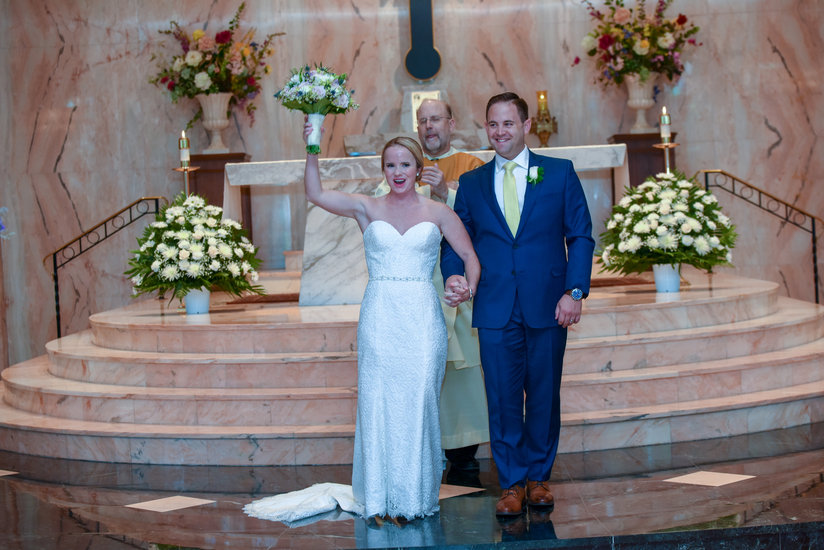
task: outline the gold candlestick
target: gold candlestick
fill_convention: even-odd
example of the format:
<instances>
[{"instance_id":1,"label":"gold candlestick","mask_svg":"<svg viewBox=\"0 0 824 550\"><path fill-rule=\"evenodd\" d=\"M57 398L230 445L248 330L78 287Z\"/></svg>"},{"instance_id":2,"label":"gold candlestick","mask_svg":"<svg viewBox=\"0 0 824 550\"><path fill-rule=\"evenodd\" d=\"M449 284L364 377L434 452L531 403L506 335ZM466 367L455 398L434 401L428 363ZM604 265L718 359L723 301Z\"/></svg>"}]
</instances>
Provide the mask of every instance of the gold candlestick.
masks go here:
<instances>
[{"instance_id":1,"label":"gold candlestick","mask_svg":"<svg viewBox=\"0 0 824 550\"><path fill-rule=\"evenodd\" d=\"M548 107L547 96L547 91L544 90L536 92L538 103L538 109L535 117L532 117L532 123L530 133L537 135L540 141L541 147L546 147L552 134L557 132L557 121L551 114Z\"/></svg>"}]
</instances>

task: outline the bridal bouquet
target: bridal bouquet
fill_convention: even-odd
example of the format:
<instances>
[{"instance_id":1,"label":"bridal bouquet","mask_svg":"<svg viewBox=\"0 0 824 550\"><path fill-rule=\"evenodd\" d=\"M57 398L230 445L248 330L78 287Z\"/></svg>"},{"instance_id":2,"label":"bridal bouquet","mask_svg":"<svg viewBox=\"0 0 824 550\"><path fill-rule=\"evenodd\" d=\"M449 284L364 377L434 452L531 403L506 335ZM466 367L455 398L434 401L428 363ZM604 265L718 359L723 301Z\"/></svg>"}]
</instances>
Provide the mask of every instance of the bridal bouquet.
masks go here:
<instances>
[{"instance_id":1,"label":"bridal bouquet","mask_svg":"<svg viewBox=\"0 0 824 550\"><path fill-rule=\"evenodd\" d=\"M596 8L590 0L583 0L596 27L583 38L582 47L588 56L595 58L599 81L605 86L622 84L626 74L637 74L642 82L646 81L651 73L662 73L671 81L682 73L684 68L681 56L685 48L699 45L693 37L699 30L683 13L672 19L665 18L664 13L673 0L657 0L655 11L651 14L646 13L644 0L639 0L634 10L624 6L624 0L605 0L604 5L607 10L603 12ZM576 57L574 64L580 63L580 58Z\"/></svg>"},{"instance_id":2,"label":"bridal bouquet","mask_svg":"<svg viewBox=\"0 0 824 550\"><path fill-rule=\"evenodd\" d=\"M308 114L313 127L312 133L309 137L306 150L311 154L318 154L320 150L320 129L324 116L328 114L343 114L360 106L351 101L354 90L345 89L347 74L337 75L322 65L317 65L313 69L307 65L302 68L292 70L291 76L282 89L273 95L287 108Z\"/></svg>"},{"instance_id":3,"label":"bridal bouquet","mask_svg":"<svg viewBox=\"0 0 824 550\"><path fill-rule=\"evenodd\" d=\"M252 101L261 90L260 80L263 74L269 74L271 70L264 60L272 54L272 39L285 33L268 34L261 43L254 41L255 30L251 29L238 39L236 33L240 17L246 5L242 2L228 26L213 36L200 29L195 30L190 36L176 21L171 21L169 29L158 31L162 34L170 35L179 43L180 53L172 56L170 60L162 60L158 66L158 72L148 82L165 88L174 104L182 97L193 98L200 94L231 93L230 106L244 108L253 125L255 105ZM202 108L189 123L187 127L202 116ZM153 53L152 60L159 59Z\"/></svg>"},{"instance_id":4,"label":"bridal bouquet","mask_svg":"<svg viewBox=\"0 0 824 550\"><path fill-rule=\"evenodd\" d=\"M237 222L222 217L222 208L210 205L200 196L181 193L172 203L162 208L138 240L139 248L129 262L130 269L124 273L131 277L136 296L157 290L161 296L167 291L173 291L173 297L182 298L188 291L216 286L234 295L240 295L244 290L263 295L263 287L251 284L258 280L257 269L261 262L256 256L256 249L245 236L245 232Z\"/></svg>"},{"instance_id":5,"label":"bridal bouquet","mask_svg":"<svg viewBox=\"0 0 824 550\"><path fill-rule=\"evenodd\" d=\"M717 265L731 265L731 250L734 246L737 235L728 217L724 215L715 197L679 172L669 174L659 174L635 188L626 188L624 197L613 208L611 217L606 221L606 230L600 236L603 248L599 259L604 271L625 273L641 273L656 264L688 264L709 272Z\"/></svg>"}]
</instances>

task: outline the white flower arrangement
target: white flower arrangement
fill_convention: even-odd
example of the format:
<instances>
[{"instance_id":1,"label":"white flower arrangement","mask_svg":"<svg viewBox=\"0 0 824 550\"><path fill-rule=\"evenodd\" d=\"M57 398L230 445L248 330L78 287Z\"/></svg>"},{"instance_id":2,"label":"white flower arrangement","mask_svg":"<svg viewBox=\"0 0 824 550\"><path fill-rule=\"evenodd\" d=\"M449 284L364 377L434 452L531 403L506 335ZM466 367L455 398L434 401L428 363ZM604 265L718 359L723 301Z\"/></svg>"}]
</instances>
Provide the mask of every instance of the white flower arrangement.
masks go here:
<instances>
[{"instance_id":1,"label":"white flower arrangement","mask_svg":"<svg viewBox=\"0 0 824 550\"><path fill-rule=\"evenodd\" d=\"M734 226L723 212L714 196L680 173L660 173L635 188L626 188L624 197L613 208L611 217L606 221L606 229L601 235L600 261L602 270L626 274L643 272L656 264L688 264L709 272L717 265L731 265L732 257L731 252L737 237Z\"/></svg>"},{"instance_id":2,"label":"white flower arrangement","mask_svg":"<svg viewBox=\"0 0 824 550\"><path fill-rule=\"evenodd\" d=\"M129 262L130 269L124 273L131 278L136 296L157 290L161 296L171 289L174 297L181 298L191 290L215 286L232 294L239 295L245 291L262 294L264 288L253 284L259 277L257 270L261 262L256 256L257 249L250 242L240 224L228 218L223 218L221 207L206 204L205 198L195 195L186 196L182 192L171 204L163 207L138 240L139 248Z\"/></svg>"}]
</instances>

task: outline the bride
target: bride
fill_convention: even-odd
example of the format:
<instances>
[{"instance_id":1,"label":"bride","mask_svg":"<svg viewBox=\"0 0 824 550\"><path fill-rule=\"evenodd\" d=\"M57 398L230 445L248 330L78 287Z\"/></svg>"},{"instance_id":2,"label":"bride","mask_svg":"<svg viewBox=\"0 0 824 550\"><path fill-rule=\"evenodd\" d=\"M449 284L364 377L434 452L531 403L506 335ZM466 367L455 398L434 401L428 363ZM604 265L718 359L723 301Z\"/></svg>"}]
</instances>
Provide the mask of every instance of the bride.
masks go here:
<instances>
[{"instance_id":1,"label":"bride","mask_svg":"<svg viewBox=\"0 0 824 550\"><path fill-rule=\"evenodd\" d=\"M304 179L306 196L309 201L334 214L355 218L362 232L369 279L361 305L357 336L358 354L358 397L352 480L353 503L344 504L342 497L335 500L342 506L367 518L372 516L409 519L430 515L438 511L438 496L442 470L438 406L447 353L447 337L439 298L431 280L443 236L464 261L466 276L460 282L473 296L480 276L480 266L462 222L450 207L421 196L415 188L423 166L423 156L419 144L411 138L397 137L386 143L381 155L384 176L390 187L390 194L379 197L322 189L317 155L307 154ZM304 125L304 140L311 131L311 122ZM306 516L323 510L309 509ZM340 495L340 485L332 490Z\"/></svg>"}]
</instances>

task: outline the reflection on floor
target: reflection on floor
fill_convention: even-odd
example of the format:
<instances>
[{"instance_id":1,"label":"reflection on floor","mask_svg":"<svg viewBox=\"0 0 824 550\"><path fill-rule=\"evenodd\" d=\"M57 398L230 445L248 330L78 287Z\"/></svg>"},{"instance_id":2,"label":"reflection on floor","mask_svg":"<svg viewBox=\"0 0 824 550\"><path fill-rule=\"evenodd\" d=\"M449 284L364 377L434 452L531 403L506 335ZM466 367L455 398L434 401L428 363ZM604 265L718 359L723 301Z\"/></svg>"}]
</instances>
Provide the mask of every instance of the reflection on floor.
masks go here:
<instances>
[{"instance_id":1,"label":"reflection on floor","mask_svg":"<svg viewBox=\"0 0 824 550\"><path fill-rule=\"evenodd\" d=\"M485 490L442 500L440 514L399 527L355 518L339 510L325 515L323 519L292 526L250 518L242 514L243 505L263 496L299 489L318 482L350 483L350 466L254 467L195 467L130 465L57 460L0 452L0 547L10 549L243 548L327 548L444 547L455 546L525 548L711 548L824 548L824 423L733 438L559 456L551 482L557 505L552 513L531 512L513 520L497 521L493 511L499 493L493 461L482 459L480 475L468 476L446 471L444 483L481 487Z\"/></svg>"}]
</instances>

